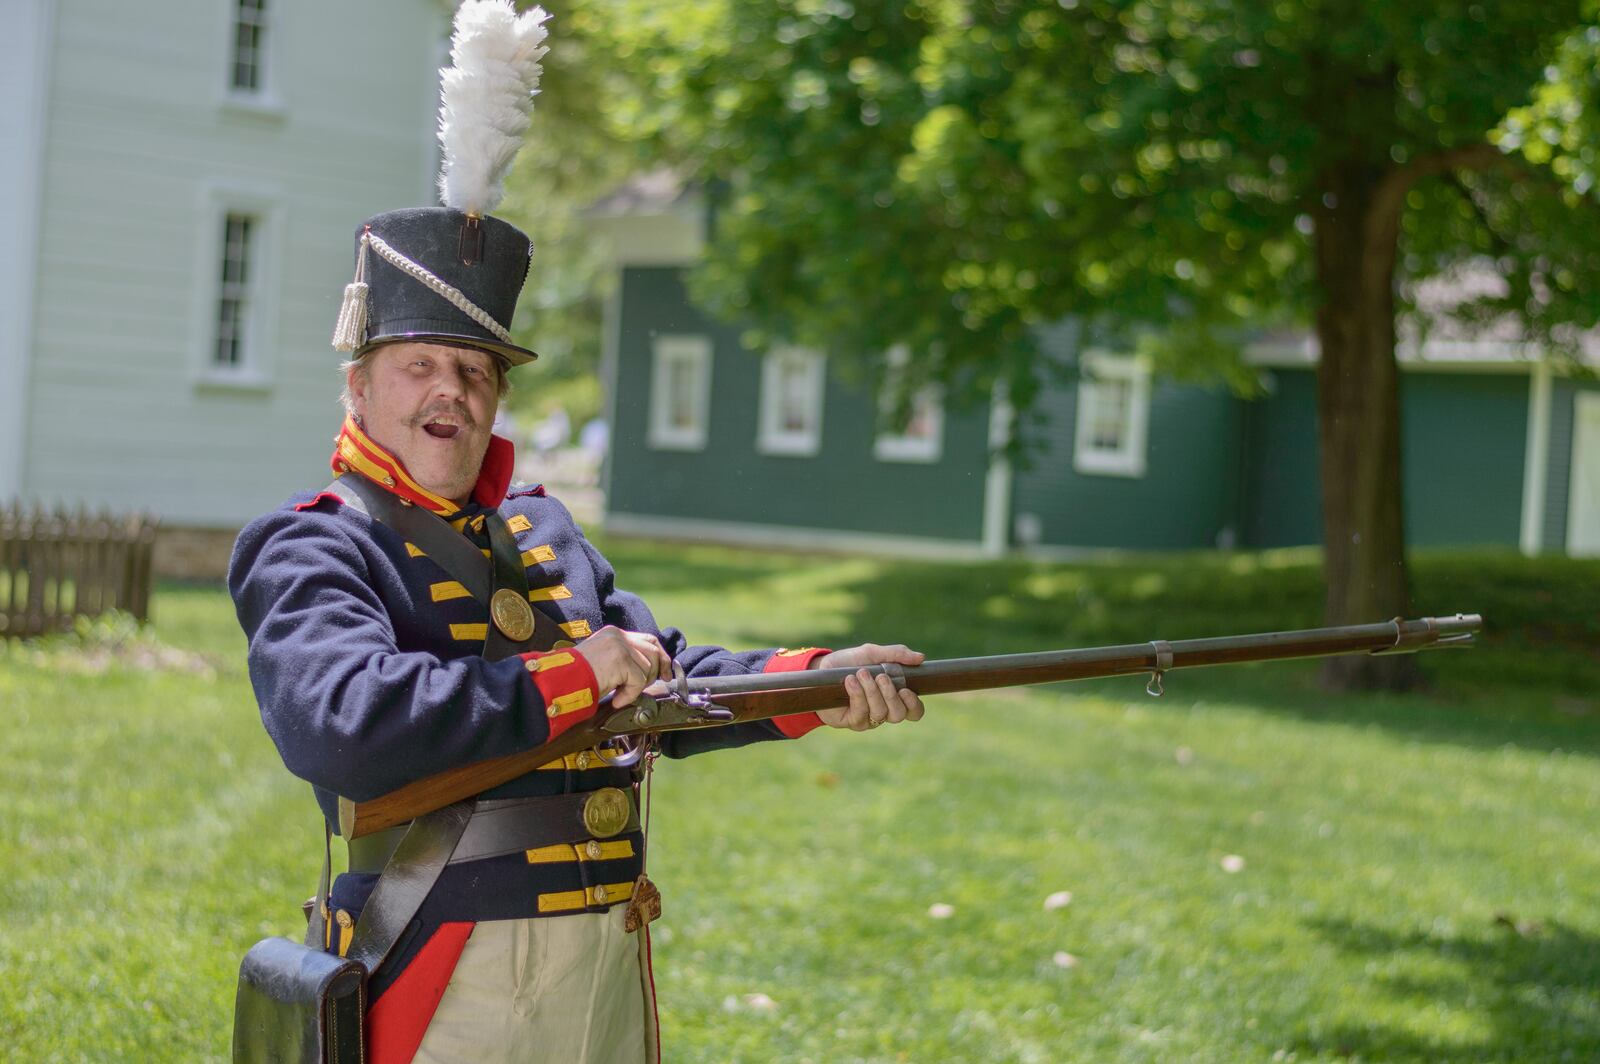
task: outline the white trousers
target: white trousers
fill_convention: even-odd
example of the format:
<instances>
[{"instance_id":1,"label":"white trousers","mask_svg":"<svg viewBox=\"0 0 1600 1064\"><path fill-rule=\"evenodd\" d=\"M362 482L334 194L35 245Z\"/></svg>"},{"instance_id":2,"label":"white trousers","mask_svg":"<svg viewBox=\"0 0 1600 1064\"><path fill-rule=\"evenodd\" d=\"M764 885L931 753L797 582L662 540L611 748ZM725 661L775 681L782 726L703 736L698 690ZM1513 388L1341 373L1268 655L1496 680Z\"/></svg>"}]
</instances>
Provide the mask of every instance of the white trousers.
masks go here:
<instances>
[{"instance_id":1,"label":"white trousers","mask_svg":"<svg viewBox=\"0 0 1600 1064\"><path fill-rule=\"evenodd\" d=\"M626 905L616 905L608 911L547 918L481 922L475 925L414 1059L419 1064L657 1064L654 995L649 978L645 932L626 933L622 928Z\"/></svg>"}]
</instances>

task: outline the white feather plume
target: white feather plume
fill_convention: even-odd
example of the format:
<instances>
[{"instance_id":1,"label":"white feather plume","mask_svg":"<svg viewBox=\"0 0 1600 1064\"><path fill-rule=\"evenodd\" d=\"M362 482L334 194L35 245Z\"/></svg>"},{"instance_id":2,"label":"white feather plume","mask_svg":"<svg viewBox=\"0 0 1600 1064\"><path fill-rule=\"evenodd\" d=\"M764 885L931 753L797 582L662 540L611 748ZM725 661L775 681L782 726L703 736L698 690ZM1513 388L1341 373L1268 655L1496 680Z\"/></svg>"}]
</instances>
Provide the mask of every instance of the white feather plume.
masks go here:
<instances>
[{"instance_id":1,"label":"white feather plume","mask_svg":"<svg viewBox=\"0 0 1600 1064\"><path fill-rule=\"evenodd\" d=\"M456 12L451 52L452 66L442 71L442 102L438 123L443 162L438 185L443 205L476 215L488 214L504 196L503 180L522 143L542 73L548 13L537 6L518 16L509 0L465 0Z\"/></svg>"}]
</instances>

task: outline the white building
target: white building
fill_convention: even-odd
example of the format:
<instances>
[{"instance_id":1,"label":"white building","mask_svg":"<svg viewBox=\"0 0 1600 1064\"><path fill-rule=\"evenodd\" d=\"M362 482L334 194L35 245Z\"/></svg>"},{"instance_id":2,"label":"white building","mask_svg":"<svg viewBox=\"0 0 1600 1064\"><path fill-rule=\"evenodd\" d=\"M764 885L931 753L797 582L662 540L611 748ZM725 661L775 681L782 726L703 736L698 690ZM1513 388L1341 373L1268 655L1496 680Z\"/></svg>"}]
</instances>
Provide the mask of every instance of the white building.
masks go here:
<instances>
[{"instance_id":1,"label":"white building","mask_svg":"<svg viewBox=\"0 0 1600 1064\"><path fill-rule=\"evenodd\" d=\"M235 529L297 489L321 486L338 423L336 354L328 344L344 285L352 278L354 227L381 210L436 203L434 118L453 5L442 0L164 0L6 0L0 7L0 304L0 501L12 497L155 512L168 526Z\"/></svg>"}]
</instances>

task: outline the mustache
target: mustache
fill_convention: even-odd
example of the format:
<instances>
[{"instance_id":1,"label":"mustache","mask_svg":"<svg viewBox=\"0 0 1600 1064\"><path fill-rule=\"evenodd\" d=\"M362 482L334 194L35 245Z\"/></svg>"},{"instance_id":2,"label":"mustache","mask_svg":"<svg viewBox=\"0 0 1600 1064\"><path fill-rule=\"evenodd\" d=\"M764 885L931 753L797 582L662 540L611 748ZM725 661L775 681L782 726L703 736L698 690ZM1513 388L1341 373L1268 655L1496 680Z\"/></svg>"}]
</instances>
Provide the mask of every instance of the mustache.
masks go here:
<instances>
[{"instance_id":1,"label":"mustache","mask_svg":"<svg viewBox=\"0 0 1600 1064\"><path fill-rule=\"evenodd\" d=\"M477 422L466 408L455 404L441 403L431 405L406 420L407 424L414 428L420 427L436 416L448 415L456 419L466 428L477 428Z\"/></svg>"}]
</instances>

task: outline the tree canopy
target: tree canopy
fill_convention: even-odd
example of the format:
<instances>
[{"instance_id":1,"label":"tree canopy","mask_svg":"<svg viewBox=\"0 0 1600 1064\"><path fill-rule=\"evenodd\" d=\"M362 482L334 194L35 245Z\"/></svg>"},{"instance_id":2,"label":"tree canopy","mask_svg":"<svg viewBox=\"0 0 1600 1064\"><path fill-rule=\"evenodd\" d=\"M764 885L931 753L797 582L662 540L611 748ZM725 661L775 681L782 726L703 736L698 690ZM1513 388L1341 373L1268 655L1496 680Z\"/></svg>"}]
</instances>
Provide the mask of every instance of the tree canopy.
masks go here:
<instances>
[{"instance_id":1,"label":"tree canopy","mask_svg":"<svg viewBox=\"0 0 1600 1064\"><path fill-rule=\"evenodd\" d=\"M1025 401L1039 366L1032 328L1071 314L1140 338L1177 372L1228 368L1241 330L1281 320L1308 322L1321 302L1312 239L1333 168L1349 166L1402 177L1404 245L1396 277L1412 282L1473 258L1492 258L1509 283L1495 310L1514 309L1546 337L1596 320L1597 239L1572 240L1573 213L1592 214L1591 179L1562 182L1556 163L1594 157L1569 91L1558 100L1553 63L1593 82L1594 36L1576 2L1232 2L1228 0L822 0L674 5L670 14L630 0L604 2L616 40L645 84L633 126L703 179L727 182L714 245L695 290L710 306L767 332L871 357L894 343L910 343L930 371L980 381L1005 374Z\"/></svg>"}]
</instances>

